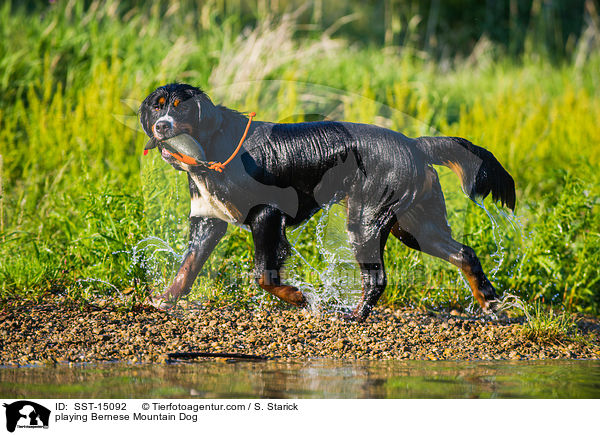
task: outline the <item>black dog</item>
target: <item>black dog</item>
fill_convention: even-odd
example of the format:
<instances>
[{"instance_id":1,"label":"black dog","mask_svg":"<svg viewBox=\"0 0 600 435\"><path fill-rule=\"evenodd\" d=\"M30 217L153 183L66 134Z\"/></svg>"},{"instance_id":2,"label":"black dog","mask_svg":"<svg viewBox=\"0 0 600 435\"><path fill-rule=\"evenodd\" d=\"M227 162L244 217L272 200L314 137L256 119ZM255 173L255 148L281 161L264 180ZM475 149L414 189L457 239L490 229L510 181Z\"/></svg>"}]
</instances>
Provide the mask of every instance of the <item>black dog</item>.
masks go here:
<instances>
[{"instance_id":1,"label":"black dog","mask_svg":"<svg viewBox=\"0 0 600 435\"><path fill-rule=\"evenodd\" d=\"M185 132L198 140L208 161L223 162L230 157L248 124L247 116L222 106L215 106L201 90L185 84L170 84L153 91L140 106L141 125L158 147L164 160L177 169L188 173L191 201L189 249L173 282L161 299L175 300L189 291L202 266L226 231L228 223L250 227L255 245L255 278L263 289L296 306L306 306L306 299L299 290L281 282L280 271L290 251L285 229L308 219L325 205L344 200L347 205L349 239L361 271L363 297L350 318L360 321L366 319L387 286L382 253L390 232L408 246L448 261L462 269L467 278L475 298L484 309L493 309L497 296L473 249L454 240L447 222L444 198L433 164L449 166L461 179L463 188L471 198L487 196L491 192L494 199L514 210L515 190L513 179L490 152L461 138L443 137L409 138L397 132L371 125L329 121L288 124L253 121L239 153L222 172L208 169L207 165L189 165L175 158L160 142Z\"/></svg>"}]
</instances>

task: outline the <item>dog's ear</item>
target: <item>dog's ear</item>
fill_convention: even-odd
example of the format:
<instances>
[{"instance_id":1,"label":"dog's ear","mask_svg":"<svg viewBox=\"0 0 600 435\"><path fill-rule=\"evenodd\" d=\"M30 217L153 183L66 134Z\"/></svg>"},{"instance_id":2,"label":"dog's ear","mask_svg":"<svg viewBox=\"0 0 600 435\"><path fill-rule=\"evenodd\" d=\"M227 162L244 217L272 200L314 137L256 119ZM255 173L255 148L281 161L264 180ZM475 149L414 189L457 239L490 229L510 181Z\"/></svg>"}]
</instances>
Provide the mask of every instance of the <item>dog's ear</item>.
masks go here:
<instances>
[{"instance_id":1,"label":"dog's ear","mask_svg":"<svg viewBox=\"0 0 600 435\"><path fill-rule=\"evenodd\" d=\"M152 97L155 93L152 93L142 102L138 111L139 115L140 123L144 131L149 137L153 137L153 134L150 122L150 102Z\"/></svg>"},{"instance_id":2,"label":"dog's ear","mask_svg":"<svg viewBox=\"0 0 600 435\"><path fill-rule=\"evenodd\" d=\"M144 103L143 102L139 109L140 123L144 131L149 137L153 137L153 136L149 122L149 110L148 106Z\"/></svg>"},{"instance_id":3,"label":"dog's ear","mask_svg":"<svg viewBox=\"0 0 600 435\"><path fill-rule=\"evenodd\" d=\"M194 89L192 92L192 97L196 103L198 108L198 122L199 127L198 131L200 143L206 143L218 129L219 130L223 121L223 116L220 109L214 105L208 96L200 90Z\"/></svg>"}]
</instances>

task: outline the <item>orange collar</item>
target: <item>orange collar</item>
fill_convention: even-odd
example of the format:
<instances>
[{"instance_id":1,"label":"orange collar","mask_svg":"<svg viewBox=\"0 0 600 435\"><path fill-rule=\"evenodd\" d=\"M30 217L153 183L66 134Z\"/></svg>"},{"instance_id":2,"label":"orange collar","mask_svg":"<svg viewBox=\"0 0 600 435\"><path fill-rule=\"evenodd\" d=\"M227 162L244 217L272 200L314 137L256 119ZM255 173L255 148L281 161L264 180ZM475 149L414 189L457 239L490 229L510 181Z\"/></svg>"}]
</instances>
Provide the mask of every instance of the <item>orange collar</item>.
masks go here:
<instances>
[{"instance_id":1,"label":"orange collar","mask_svg":"<svg viewBox=\"0 0 600 435\"><path fill-rule=\"evenodd\" d=\"M218 162L209 162L209 169L212 169L218 172L222 172L226 165L228 165L234 158L240 150L249 130L252 120L256 115L255 111L248 114L249 118L244 132L237 147L231 155L226 161L222 163Z\"/></svg>"}]
</instances>

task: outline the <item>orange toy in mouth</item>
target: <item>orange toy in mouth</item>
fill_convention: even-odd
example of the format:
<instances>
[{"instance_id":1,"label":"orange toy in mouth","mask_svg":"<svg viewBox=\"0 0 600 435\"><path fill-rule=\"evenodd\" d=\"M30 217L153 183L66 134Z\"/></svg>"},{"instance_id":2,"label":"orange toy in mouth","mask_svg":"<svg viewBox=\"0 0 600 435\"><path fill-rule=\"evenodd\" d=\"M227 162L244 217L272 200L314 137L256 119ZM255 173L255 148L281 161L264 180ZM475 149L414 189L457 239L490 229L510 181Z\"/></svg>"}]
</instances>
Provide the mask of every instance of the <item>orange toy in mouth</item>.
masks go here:
<instances>
[{"instance_id":1,"label":"orange toy in mouth","mask_svg":"<svg viewBox=\"0 0 600 435\"><path fill-rule=\"evenodd\" d=\"M176 159L186 164L191 165L198 165L198 161L191 157L178 153L173 153L168 150L165 149L166 152Z\"/></svg>"},{"instance_id":2,"label":"orange toy in mouth","mask_svg":"<svg viewBox=\"0 0 600 435\"><path fill-rule=\"evenodd\" d=\"M199 165L205 158L204 151L198 142L190 136L186 134L182 134L159 142L158 140L151 138L144 149L144 155L147 155L149 150L162 144L161 149L166 154L171 156L181 162L190 165Z\"/></svg>"}]
</instances>

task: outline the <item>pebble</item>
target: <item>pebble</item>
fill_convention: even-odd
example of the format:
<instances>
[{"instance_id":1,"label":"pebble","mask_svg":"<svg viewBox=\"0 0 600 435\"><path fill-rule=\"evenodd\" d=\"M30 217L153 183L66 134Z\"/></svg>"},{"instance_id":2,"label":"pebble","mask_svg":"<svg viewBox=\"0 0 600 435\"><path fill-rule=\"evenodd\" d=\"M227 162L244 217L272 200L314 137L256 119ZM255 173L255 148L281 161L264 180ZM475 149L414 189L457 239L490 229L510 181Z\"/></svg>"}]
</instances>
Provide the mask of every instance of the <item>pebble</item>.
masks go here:
<instances>
[{"instance_id":1,"label":"pebble","mask_svg":"<svg viewBox=\"0 0 600 435\"><path fill-rule=\"evenodd\" d=\"M60 301L36 305L31 302L5 304L0 317L0 331L4 331L0 348L0 364L7 366L112 361L139 363L166 363L168 353L176 351L240 353L290 359L325 358L362 359L479 360L511 360L561 358L600 359L600 320L587 321L586 335L565 338L553 343L540 343L532 341L523 334L523 319L492 320L462 313L430 313L408 308L376 308L367 321L359 324L343 321L340 316L296 309L255 307L250 309L206 304L178 306L169 311L160 311L150 306L139 306L128 312L105 303L80 307Z\"/></svg>"}]
</instances>

